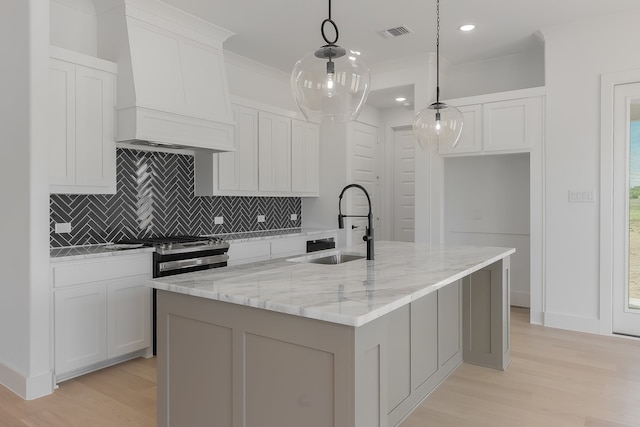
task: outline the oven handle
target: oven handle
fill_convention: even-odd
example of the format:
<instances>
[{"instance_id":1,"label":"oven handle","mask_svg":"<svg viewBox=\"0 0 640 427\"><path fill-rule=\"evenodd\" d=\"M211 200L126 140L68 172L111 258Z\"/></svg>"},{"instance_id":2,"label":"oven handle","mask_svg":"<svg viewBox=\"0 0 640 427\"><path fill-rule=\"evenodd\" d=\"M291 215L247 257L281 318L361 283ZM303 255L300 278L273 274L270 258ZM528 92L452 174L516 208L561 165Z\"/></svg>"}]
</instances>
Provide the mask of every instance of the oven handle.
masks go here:
<instances>
[{"instance_id":1,"label":"oven handle","mask_svg":"<svg viewBox=\"0 0 640 427\"><path fill-rule=\"evenodd\" d=\"M182 269L204 265L208 265L226 262L230 257L226 254L216 255L212 256L171 261L159 263L158 266L160 272Z\"/></svg>"}]
</instances>

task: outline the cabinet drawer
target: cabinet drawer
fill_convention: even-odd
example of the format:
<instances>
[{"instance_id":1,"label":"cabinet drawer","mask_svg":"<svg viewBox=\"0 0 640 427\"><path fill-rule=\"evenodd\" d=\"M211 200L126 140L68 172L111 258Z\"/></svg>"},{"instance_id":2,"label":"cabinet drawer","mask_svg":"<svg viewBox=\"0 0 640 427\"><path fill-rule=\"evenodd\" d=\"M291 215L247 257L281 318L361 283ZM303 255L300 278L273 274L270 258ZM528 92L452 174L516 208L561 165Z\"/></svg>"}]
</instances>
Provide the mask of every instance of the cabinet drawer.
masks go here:
<instances>
[{"instance_id":1,"label":"cabinet drawer","mask_svg":"<svg viewBox=\"0 0 640 427\"><path fill-rule=\"evenodd\" d=\"M271 246L271 254L273 258L281 257L306 253L306 243L307 239L306 236L300 236L300 237L276 239L272 241Z\"/></svg>"},{"instance_id":2,"label":"cabinet drawer","mask_svg":"<svg viewBox=\"0 0 640 427\"><path fill-rule=\"evenodd\" d=\"M104 258L98 258L94 260L85 260L58 265L56 264L52 265L52 284L56 288L109 280L130 276L143 275L151 276L152 262L152 253L146 253L129 256L119 256Z\"/></svg>"},{"instance_id":3,"label":"cabinet drawer","mask_svg":"<svg viewBox=\"0 0 640 427\"><path fill-rule=\"evenodd\" d=\"M234 265L257 261L267 260L270 259L271 249L271 245L269 241L261 241L259 242L253 242L231 243L228 252L229 258L228 265Z\"/></svg>"}]
</instances>

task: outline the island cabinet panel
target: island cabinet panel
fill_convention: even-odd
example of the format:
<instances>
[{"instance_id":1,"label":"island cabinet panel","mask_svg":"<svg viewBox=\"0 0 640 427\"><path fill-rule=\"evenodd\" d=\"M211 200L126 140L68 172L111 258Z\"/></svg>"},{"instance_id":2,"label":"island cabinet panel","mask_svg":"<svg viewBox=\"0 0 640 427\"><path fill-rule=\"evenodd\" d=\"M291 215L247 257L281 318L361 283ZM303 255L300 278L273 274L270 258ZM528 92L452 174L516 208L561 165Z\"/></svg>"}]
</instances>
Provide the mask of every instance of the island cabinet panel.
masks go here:
<instances>
[{"instance_id":1,"label":"island cabinet panel","mask_svg":"<svg viewBox=\"0 0 640 427\"><path fill-rule=\"evenodd\" d=\"M167 395L169 424L173 426L201 426L210 425L213 419L216 426L231 427L233 418L232 407L232 374L233 370L232 359L233 342L231 328L186 317L171 315L167 320L171 340L166 343L172 359L172 369L169 373L168 379L171 385Z\"/></svg>"},{"instance_id":2,"label":"island cabinet panel","mask_svg":"<svg viewBox=\"0 0 640 427\"><path fill-rule=\"evenodd\" d=\"M510 352L509 329L510 314L508 309L510 305L510 258L506 258L500 263L495 263L468 276L463 279L463 298L464 302L463 313L463 356L465 362L501 370L505 370L510 362Z\"/></svg>"},{"instance_id":3,"label":"island cabinet panel","mask_svg":"<svg viewBox=\"0 0 640 427\"><path fill-rule=\"evenodd\" d=\"M334 417L334 354L324 350L254 334L248 333L245 336L246 356L245 360L246 408L246 426L281 425L320 427L333 425ZM282 408L288 408L284 413Z\"/></svg>"},{"instance_id":4,"label":"island cabinet panel","mask_svg":"<svg viewBox=\"0 0 640 427\"><path fill-rule=\"evenodd\" d=\"M486 266L478 266L468 279L454 280L390 311L385 310L372 320L350 323L310 318L318 308L301 306L295 315L254 306L231 303L189 294L158 289L157 299L158 343L158 427L175 427L209 425L236 427L325 427L395 427L464 361L504 370L509 361L508 311L509 257ZM336 299L346 308L354 300L340 299L340 288L337 284Z\"/></svg>"},{"instance_id":5,"label":"island cabinet panel","mask_svg":"<svg viewBox=\"0 0 640 427\"><path fill-rule=\"evenodd\" d=\"M158 425L176 427L205 425L259 427L328 426L344 427L353 426L353 356L353 327L164 291L158 291L157 299L158 321Z\"/></svg>"}]
</instances>

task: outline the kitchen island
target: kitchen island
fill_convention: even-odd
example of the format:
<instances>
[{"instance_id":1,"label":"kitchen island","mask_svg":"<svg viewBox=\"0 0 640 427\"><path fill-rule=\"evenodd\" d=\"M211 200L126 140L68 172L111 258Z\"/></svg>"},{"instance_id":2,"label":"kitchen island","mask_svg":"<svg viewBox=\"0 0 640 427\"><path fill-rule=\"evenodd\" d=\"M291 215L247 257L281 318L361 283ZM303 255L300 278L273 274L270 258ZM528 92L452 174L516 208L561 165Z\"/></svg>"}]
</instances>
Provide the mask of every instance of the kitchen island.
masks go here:
<instances>
[{"instance_id":1,"label":"kitchen island","mask_svg":"<svg viewBox=\"0 0 640 427\"><path fill-rule=\"evenodd\" d=\"M509 258L514 249L478 247L447 247L398 242L377 242L375 260L358 259L331 266L307 262L334 253L364 253L364 245L300 257L204 271L154 279L150 285L158 290L158 426L184 426L283 427L314 426L395 426L463 361L503 370L509 365Z\"/></svg>"}]
</instances>

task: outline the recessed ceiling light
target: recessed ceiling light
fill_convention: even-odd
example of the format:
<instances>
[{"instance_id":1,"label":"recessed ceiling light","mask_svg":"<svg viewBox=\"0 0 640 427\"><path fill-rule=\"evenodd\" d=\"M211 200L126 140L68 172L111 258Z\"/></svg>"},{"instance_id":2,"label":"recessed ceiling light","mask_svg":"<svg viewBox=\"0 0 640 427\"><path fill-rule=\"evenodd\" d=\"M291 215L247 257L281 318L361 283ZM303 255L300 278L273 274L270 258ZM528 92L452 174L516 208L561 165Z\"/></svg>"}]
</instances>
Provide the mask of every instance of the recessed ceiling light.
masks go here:
<instances>
[{"instance_id":1,"label":"recessed ceiling light","mask_svg":"<svg viewBox=\"0 0 640 427\"><path fill-rule=\"evenodd\" d=\"M468 32L473 30L475 29L475 25L473 24L467 24L460 26L459 29L460 30L464 32Z\"/></svg>"},{"instance_id":2,"label":"recessed ceiling light","mask_svg":"<svg viewBox=\"0 0 640 427\"><path fill-rule=\"evenodd\" d=\"M402 102L406 101L406 98L404 97L399 97L395 98L395 101L398 102Z\"/></svg>"}]
</instances>

